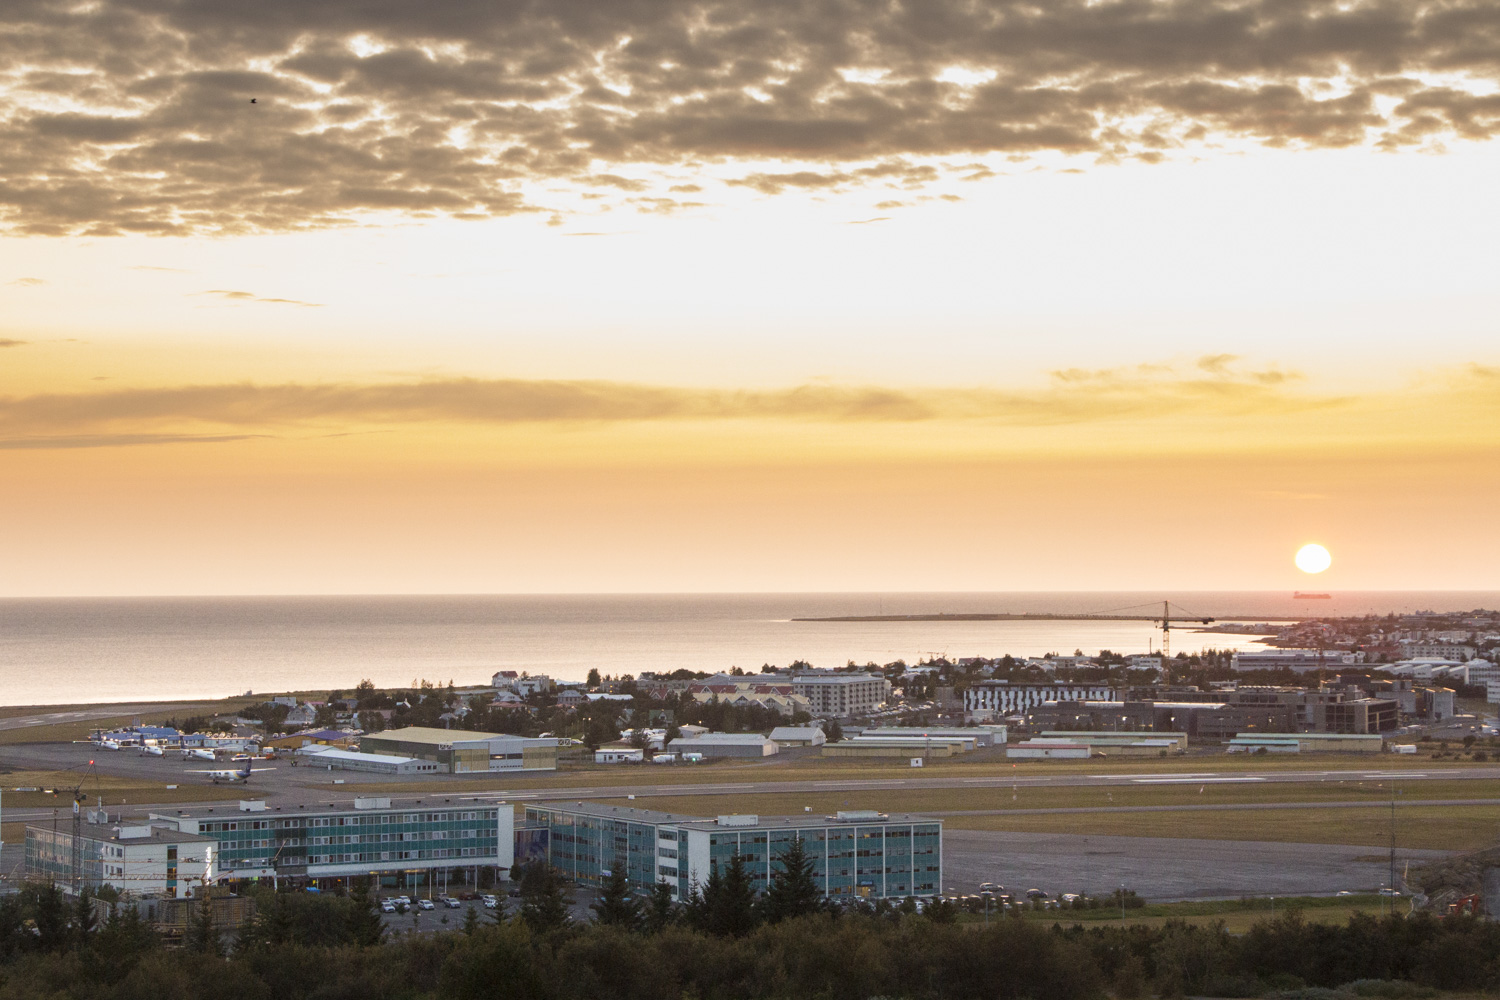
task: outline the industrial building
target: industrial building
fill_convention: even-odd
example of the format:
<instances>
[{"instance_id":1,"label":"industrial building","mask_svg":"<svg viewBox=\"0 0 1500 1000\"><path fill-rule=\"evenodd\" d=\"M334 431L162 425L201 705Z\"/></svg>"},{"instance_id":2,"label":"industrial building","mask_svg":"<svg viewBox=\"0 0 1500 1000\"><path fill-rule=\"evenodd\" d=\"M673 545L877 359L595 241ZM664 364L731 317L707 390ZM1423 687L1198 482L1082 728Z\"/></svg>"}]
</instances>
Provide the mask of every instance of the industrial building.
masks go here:
<instances>
[{"instance_id":1,"label":"industrial building","mask_svg":"<svg viewBox=\"0 0 1500 1000\"><path fill-rule=\"evenodd\" d=\"M441 773L442 765L428 759L352 751L321 744L309 744L293 752L296 759L303 766L342 770L402 775Z\"/></svg>"},{"instance_id":2,"label":"industrial building","mask_svg":"<svg viewBox=\"0 0 1500 1000\"><path fill-rule=\"evenodd\" d=\"M773 755L779 752L779 746L775 741L756 733L704 733L694 736L686 736L670 741L667 749L674 753L700 755L704 758L743 757L761 757Z\"/></svg>"},{"instance_id":3,"label":"industrial building","mask_svg":"<svg viewBox=\"0 0 1500 1000\"><path fill-rule=\"evenodd\" d=\"M1003 725L977 725L960 727L890 727L886 726L867 728L855 734L859 737L956 737L972 740L977 747L1004 746L1007 740L1007 727Z\"/></svg>"},{"instance_id":4,"label":"industrial building","mask_svg":"<svg viewBox=\"0 0 1500 1000\"><path fill-rule=\"evenodd\" d=\"M435 762L447 773L470 773L477 772L555 770L557 765L557 740L553 738L529 738L511 735L419 727L409 727L363 736L360 742L360 752L410 758L419 758Z\"/></svg>"},{"instance_id":5,"label":"industrial building","mask_svg":"<svg viewBox=\"0 0 1500 1000\"><path fill-rule=\"evenodd\" d=\"M1040 733L1042 738L1063 740L1101 746L1127 744L1132 742L1147 741L1157 745L1164 745L1174 749L1187 749L1188 734L1183 732L1155 731L1138 734L1091 731L1073 731L1051 730Z\"/></svg>"},{"instance_id":6,"label":"industrial building","mask_svg":"<svg viewBox=\"0 0 1500 1000\"><path fill-rule=\"evenodd\" d=\"M768 737L783 748L823 746L826 742L826 735L821 728L814 726L780 726L774 728Z\"/></svg>"},{"instance_id":7,"label":"industrial building","mask_svg":"<svg viewBox=\"0 0 1500 1000\"><path fill-rule=\"evenodd\" d=\"M566 877L597 886L621 859L633 888L646 889L663 880L671 885L677 898L684 899L738 853L756 890L764 890L779 858L793 839L801 840L814 865L814 876L824 895L832 898L929 896L940 892L942 869L942 821L914 816L893 816L871 811L841 812L833 816L760 817L755 815L728 815L710 819L592 803L527 805L524 829L546 834L534 843L545 843L546 859Z\"/></svg>"},{"instance_id":8,"label":"industrial building","mask_svg":"<svg viewBox=\"0 0 1500 1000\"><path fill-rule=\"evenodd\" d=\"M1086 759L1090 758L1092 751L1088 744L1062 740L1032 739L1007 747L1007 757L1011 759Z\"/></svg>"}]
</instances>

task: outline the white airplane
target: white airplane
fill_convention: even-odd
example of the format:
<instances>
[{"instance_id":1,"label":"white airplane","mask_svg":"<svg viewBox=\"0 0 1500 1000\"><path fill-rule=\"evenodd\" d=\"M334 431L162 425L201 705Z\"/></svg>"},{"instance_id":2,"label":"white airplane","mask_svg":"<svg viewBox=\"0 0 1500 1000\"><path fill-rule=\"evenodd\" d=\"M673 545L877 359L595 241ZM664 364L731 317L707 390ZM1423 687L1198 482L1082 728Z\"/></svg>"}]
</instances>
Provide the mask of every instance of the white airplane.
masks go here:
<instances>
[{"instance_id":1,"label":"white airplane","mask_svg":"<svg viewBox=\"0 0 1500 1000\"><path fill-rule=\"evenodd\" d=\"M190 773L203 773L208 775L213 783L227 782L231 783L242 782L248 782L252 773L264 771L275 770L274 768L252 768L248 761L241 770L226 769L218 770L196 771Z\"/></svg>"},{"instance_id":2,"label":"white airplane","mask_svg":"<svg viewBox=\"0 0 1500 1000\"><path fill-rule=\"evenodd\" d=\"M164 750L160 746L150 745L143 745L141 749L143 755L148 755L160 757L164 756Z\"/></svg>"},{"instance_id":3,"label":"white airplane","mask_svg":"<svg viewBox=\"0 0 1500 1000\"><path fill-rule=\"evenodd\" d=\"M104 739L99 742L100 748L104 749L117 751L121 749L121 745L118 741L109 739Z\"/></svg>"},{"instance_id":4,"label":"white airplane","mask_svg":"<svg viewBox=\"0 0 1500 1000\"><path fill-rule=\"evenodd\" d=\"M184 752L184 757L190 759L200 759L214 762L217 758L212 750L204 749L186 749Z\"/></svg>"}]
</instances>

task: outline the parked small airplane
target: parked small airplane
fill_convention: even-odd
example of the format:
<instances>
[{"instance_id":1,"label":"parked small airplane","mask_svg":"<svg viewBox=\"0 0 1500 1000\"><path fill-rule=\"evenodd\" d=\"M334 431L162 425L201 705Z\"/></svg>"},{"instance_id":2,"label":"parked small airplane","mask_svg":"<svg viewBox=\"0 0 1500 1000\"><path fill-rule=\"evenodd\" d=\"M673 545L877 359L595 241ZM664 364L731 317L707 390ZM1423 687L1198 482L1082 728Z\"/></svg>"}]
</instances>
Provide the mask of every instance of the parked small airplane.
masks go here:
<instances>
[{"instance_id":1,"label":"parked small airplane","mask_svg":"<svg viewBox=\"0 0 1500 1000\"><path fill-rule=\"evenodd\" d=\"M108 750L121 750L121 745L118 741L109 739L101 739L98 744L100 748Z\"/></svg>"},{"instance_id":2,"label":"parked small airplane","mask_svg":"<svg viewBox=\"0 0 1500 1000\"><path fill-rule=\"evenodd\" d=\"M242 782L248 782L252 773L273 770L275 768L252 768L248 761L243 768L238 770L229 769L198 771L190 773L200 773L207 774L213 783L227 782L231 783Z\"/></svg>"},{"instance_id":3,"label":"parked small airplane","mask_svg":"<svg viewBox=\"0 0 1500 1000\"><path fill-rule=\"evenodd\" d=\"M204 749L184 749L184 758L193 759L200 759L214 762L217 758L212 750Z\"/></svg>"},{"instance_id":4,"label":"parked small airplane","mask_svg":"<svg viewBox=\"0 0 1500 1000\"><path fill-rule=\"evenodd\" d=\"M143 745L141 749L142 755L148 755L160 757L164 756L164 751L162 747L153 745Z\"/></svg>"}]
</instances>

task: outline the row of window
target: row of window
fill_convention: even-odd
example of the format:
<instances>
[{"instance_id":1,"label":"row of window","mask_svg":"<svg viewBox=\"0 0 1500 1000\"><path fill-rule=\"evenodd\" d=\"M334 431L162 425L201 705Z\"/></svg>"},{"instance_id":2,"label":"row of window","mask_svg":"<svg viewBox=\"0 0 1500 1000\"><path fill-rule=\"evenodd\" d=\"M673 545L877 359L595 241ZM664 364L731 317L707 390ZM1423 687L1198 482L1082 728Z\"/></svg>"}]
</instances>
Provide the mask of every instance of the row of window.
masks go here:
<instances>
[{"instance_id":1,"label":"row of window","mask_svg":"<svg viewBox=\"0 0 1500 1000\"><path fill-rule=\"evenodd\" d=\"M216 833L278 829L299 829L307 827L377 826L422 823L445 823L474 822L497 819L497 811L471 811L461 812L386 814L372 814L348 816L304 817L281 819L218 821L200 822L199 828L202 833Z\"/></svg>"}]
</instances>

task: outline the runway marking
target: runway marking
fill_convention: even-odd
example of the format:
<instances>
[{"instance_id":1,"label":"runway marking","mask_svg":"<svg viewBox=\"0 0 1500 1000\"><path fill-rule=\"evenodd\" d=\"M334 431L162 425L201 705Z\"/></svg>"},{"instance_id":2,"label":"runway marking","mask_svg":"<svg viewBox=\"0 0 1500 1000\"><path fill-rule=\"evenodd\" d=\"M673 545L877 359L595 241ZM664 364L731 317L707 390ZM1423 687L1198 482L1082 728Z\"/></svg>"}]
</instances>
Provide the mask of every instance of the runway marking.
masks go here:
<instances>
[{"instance_id":1,"label":"runway marking","mask_svg":"<svg viewBox=\"0 0 1500 1000\"><path fill-rule=\"evenodd\" d=\"M1133 779L1133 783L1154 784L1181 783L1230 783L1263 782L1267 779L1261 777L1176 777L1172 778L1143 778Z\"/></svg>"},{"instance_id":2,"label":"runway marking","mask_svg":"<svg viewBox=\"0 0 1500 1000\"><path fill-rule=\"evenodd\" d=\"M1163 779L1172 778L1197 779L1213 775L1216 772L1190 772L1186 773L1160 774L1148 774L1102 775L1096 774L1088 776L1092 778L1100 778L1108 780L1135 780L1159 778Z\"/></svg>"}]
</instances>

